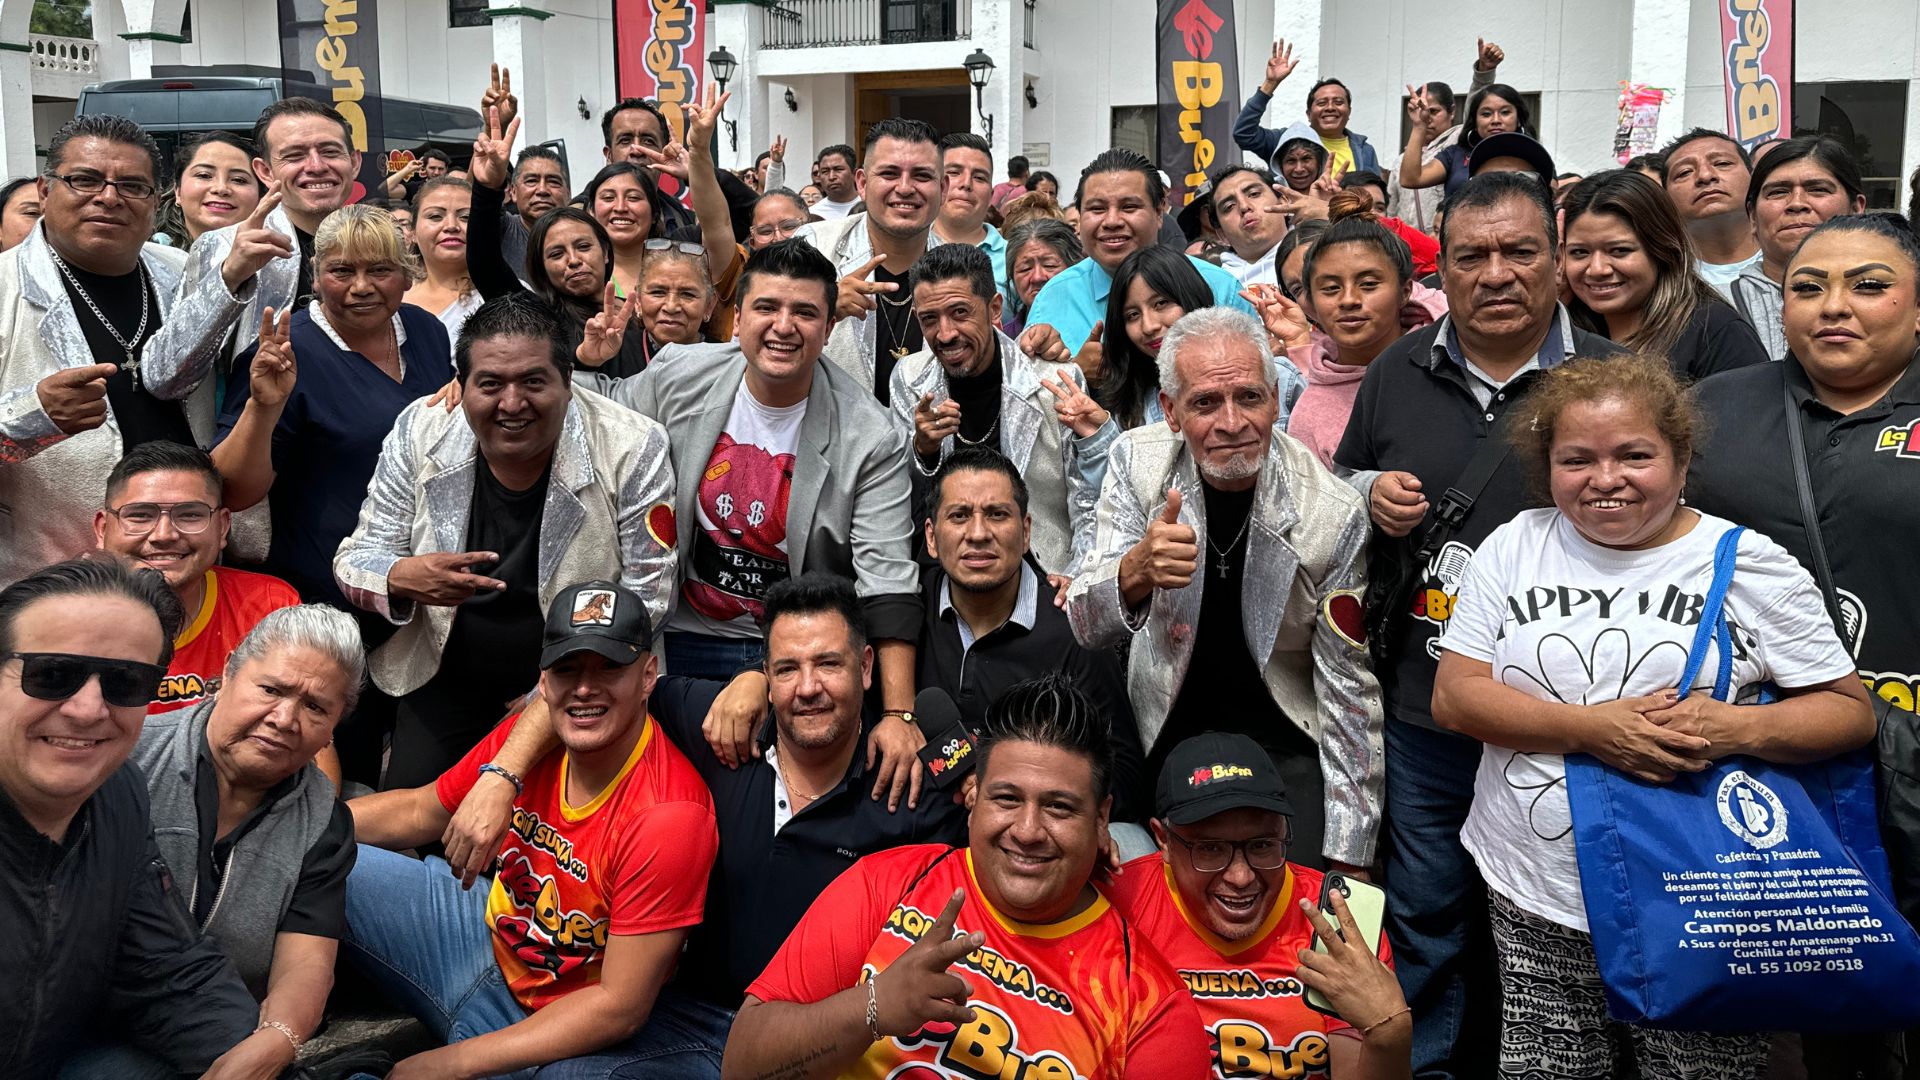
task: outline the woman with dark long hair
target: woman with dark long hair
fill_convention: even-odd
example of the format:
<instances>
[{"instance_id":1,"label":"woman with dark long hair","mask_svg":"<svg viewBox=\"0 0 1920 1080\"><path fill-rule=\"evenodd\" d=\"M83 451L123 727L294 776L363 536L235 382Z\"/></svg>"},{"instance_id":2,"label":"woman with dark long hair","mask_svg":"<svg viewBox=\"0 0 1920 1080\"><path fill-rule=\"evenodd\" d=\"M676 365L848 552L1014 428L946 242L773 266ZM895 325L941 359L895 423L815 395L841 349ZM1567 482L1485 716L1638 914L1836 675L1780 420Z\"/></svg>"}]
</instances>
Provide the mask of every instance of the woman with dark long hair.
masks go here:
<instances>
[{"instance_id":1,"label":"woman with dark long hair","mask_svg":"<svg viewBox=\"0 0 1920 1080\"><path fill-rule=\"evenodd\" d=\"M166 230L180 249L189 248L202 234L245 220L254 210L265 193L251 166L257 150L249 139L231 132L217 131L202 134L181 145L175 154L174 190Z\"/></svg>"},{"instance_id":2,"label":"woman with dark long hair","mask_svg":"<svg viewBox=\"0 0 1920 1080\"><path fill-rule=\"evenodd\" d=\"M468 221L468 271L474 286L486 300L520 291L531 291L554 307L565 320L577 370L596 370L615 378L638 374L648 362L643 334L622 334L615 352L587 345L588 327L604 327L611 316L624 321L632 315L631 302L616 310L606 292L614 269L615 245L597 217L578 207L562 206L539 217L528 234L526 265L517 272L507 264L501 250L501 215L508 172L509 141L495 128L477 139L469 173L472 179L471 214ZM607 339L595 334L596 343Z\"/></svg>"},{"instance_id":3,"label":"woman with dark long hair","mask_svg":"<svg viewBox=\"0 0 1920 1080\"><path fill-rule=\"evenodd\" d=\"M1505 83L1495 83L1476 92L1469 98L1464 127L1457 142L1425 161L1420 149L1445 129L1432 126L1443 121L1424 87L1409 96L1408 115L1413 131L1401 164L1399 181L1403 189L1418 189L1444 185L1449 196L1468 180L1468 159L1481 140L1498 133L1517 132L1536 135L1526 102L1519 92Z\"/></svg>"},{"instance_id":4,"label":"woman with dark long hair","mask_svg":"<svg viewBox=\"0 0 1920 1080\"><path fill-rule=\"evenodd\" d=\"M1564 199L1563 269L1572 297L1567 308L1576 324L1637 352L1665 357L1676 374L1690 380L1768 360L1767 352L1752 327L1698 274L1692 246L1669 197L1658 185L1633 170L1617 169L1595 174L1577 183Z\"/></svg>"},{"instance_id":5,"label":"woman with dark long hair","mask_svg":"<svg viewBox=\"0 0 1920 1080\"><path fill-rule=\"evenodd\" d=\"M1159 378L1157 359L1164 332L1187 313L1215 305L1211 288L1183 253L1171 248L1153 244L1128 255L1114 275L1104 322L1103 348L1104 366L1100 383L1100 400L1124 430L1162 421L1165 417L1158 400Z\"/></svg>"}]
</instances>

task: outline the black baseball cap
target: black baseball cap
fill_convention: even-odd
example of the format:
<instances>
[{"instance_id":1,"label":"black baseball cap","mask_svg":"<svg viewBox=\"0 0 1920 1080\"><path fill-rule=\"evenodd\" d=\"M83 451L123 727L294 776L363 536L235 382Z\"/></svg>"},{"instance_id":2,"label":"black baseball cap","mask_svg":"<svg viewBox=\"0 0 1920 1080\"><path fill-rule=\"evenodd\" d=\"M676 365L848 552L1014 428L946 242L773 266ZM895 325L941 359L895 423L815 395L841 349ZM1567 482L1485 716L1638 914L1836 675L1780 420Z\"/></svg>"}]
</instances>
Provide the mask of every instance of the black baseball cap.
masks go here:
<instances>
[{"instance_id":1,"label":"black baseball cap","mask_svg":"<svg viewBox=\"0 0 1920 1080\"><path fill-rule=\"evenodd\" d=\"M1503 132L1485 137L1474 148L1467 163L1469 176L1477 175L1480 169L1491 160L1502 157L1513 157L1526 161L1545 183L1551 184L1556 173L1554 163L1550 155L1538 141L1520 132Z\"/></svg>"},{"instance_id":2,"label":"black baseball cap","mask_svg":"<svg viewBox=\"0 0 1920 1080\"><path fill-rule=\"evenodd\" d=\"M1159 774L1156 797L1156 817L1173 825L1190 825L1228 809L1250 807L1292 815L1284 782L1267 751L1247 735L1211 732L1186 739L1174 747Z\"/></svg>"},{"instance_id":3,"label":"black baseball cap","mask_svg":"<svg viewBox=\"0 0 1920 1080\"><path fill-rule=\"evenodd\" d=\"M543 635L540 668L544 671L572 653L587 649L623 666L638 661L651 647L651 625L644 603L638 595L616 582L596 580L564 588L555 598L549 610Z\"/></svg>"}]
</instances>

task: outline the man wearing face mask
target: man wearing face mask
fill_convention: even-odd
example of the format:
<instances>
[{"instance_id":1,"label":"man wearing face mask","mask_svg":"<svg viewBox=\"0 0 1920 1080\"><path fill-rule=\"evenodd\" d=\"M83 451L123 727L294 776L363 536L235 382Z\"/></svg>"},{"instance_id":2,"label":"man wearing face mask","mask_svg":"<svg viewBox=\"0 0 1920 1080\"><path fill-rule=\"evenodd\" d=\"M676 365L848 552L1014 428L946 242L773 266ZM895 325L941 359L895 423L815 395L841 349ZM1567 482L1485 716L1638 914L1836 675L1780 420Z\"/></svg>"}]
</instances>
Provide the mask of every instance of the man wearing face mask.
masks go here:
<instances>
[{"instance_id":1,"label":"man wearing face mask","mask_svg":"<svg viewBox=\"0 0 1920 1080\"><path fill-rule=\"evenodd\" d=\"M400 630L370 656L373 682L400 701L385 779L386 788L416 788L441 774L483 738L535 681L543 614L566 582L597 578L616 579L646 601L650 623L662 622L671 607L675 564L674 477L664 428L568 383L572 363L552 310L527 293L490 300L469 317L455 349L461 416L421 399L400 414L382 452L355 531L339 546L332 572L349 601L392 622Z\"/></svg>"},{"instance_id":2,"label":"man wearing face mask","mask_svg":"<svg viewBox=\"0 0 1920 1080\"><path fill-rule=\"evenodd\" d=\"M896 363L925 346L908 286L908 271L919 257L944 241L931 230L942 204L941 157L934 128L919 120L891 118L870 126L866 140L866 165L856 173L865 210L842 219L811 224L794 234L825 253L841 274L833 331L821 356L868 386L883 407L889 403L891 376Z\"/></svg>"},{"instance_id":3,"label":"man wearing face mask","mask_svg":"<svg viewBox=\"0 0 1920 1080\"><path fill-rule=\"evenodd\" d=\"M1081 547L1090 540L1098 477L1104 474L1106 452L1120 428L1085 392L1083 374L1072 363L1050 368L1034 360L997 329L1003 301L992 285L990 262L982 249L952 243L930 251L913 265L913 303L929 348L902 360L893 372L892 409L913 432L913 462L921 487L957 449L986 446L1007 456L1032 491L1033 553L1048 573L1068 574Z\"/></svg>"}]
</instances>

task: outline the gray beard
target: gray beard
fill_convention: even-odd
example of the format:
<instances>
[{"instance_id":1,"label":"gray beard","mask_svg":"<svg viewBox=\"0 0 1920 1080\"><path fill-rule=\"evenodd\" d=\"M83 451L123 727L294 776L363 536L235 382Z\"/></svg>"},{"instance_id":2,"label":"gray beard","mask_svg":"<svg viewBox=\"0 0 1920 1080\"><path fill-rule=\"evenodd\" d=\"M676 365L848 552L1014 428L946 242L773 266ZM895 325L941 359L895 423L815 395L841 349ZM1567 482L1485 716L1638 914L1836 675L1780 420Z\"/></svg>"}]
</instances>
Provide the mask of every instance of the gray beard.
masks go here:
<instances>
[{"instance_id":1,"label":"gray beard","mask_svg":"<svg viewBox=\"0 0 1920 1080\"><path fill-rule=\"evenodd\" d=\"M1216 466L1196 458L1196 466L1205 479L1222 482L1232 482L1246 479L1258 475L1261 463L1258 458L1243 454L1233 456L1223 465Z\"/></svg>"}]
</instances>

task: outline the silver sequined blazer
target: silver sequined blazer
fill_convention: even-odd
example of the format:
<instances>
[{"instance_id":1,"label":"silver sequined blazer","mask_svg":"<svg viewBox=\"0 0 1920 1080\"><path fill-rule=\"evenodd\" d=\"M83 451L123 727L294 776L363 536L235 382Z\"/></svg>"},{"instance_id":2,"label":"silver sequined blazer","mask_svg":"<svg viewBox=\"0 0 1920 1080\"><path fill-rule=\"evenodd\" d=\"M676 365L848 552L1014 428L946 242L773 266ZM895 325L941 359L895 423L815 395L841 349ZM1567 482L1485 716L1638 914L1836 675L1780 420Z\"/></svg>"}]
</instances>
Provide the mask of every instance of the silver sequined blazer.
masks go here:
<instances>
[{"instance_id":1,"label":"silver sequined blazer","mask_svg":"<svg viewBox=\"0 0 1920 1080\"><path fill-rule=\"evenodd\" d=\"M1111 417L1102 428L1084 439L1075 436L1060 422L1054 410L1054 396L1042 386L1041 379L1057 375L1024 354L1008 336L997 330L1003 373L998 445L1028 484L1032 531L1031 550L1047 572L1067 574L1093 539L1095 506L1109 448L1121 431ZM936 404L948 398L947 374L928 349L899 360L890 377L890 404L908 436L910 465L923 476L932 475L912 448L914 408L924 394L933 393ZM956 435L944 438L939 456L942 463L957 448ZM1060 365L1082 389L1086 383L1076 364Z\"/></svg>"},{"instance_id":2,"label":"silver sequined blazer","mask_svg":"<svg viewBox=\"0 0 1920 1080\"><path fill-rule=\"evenodd\" d=\"M1363 647L1332 628L1328 609L1352 615L1362 595L1369 524L1367 503L1350 486L1332 476L1302 444L1276 429L1261 471L1245 552L1244 628L1251 655L1267 658L1263 678L1281 712L1318 744L1326 794L1324 857L1360 866L1371 862L1380 819L1384 771L1382 699ZM1120 562L1166 505L1165 491L1177 486L1183 495L1179 520L1194 529L1203 555L1209 551L1202 484L1184 439L1161 422L1126 431L1113 446L1099 504L1093 547L1069 591L1067 610L1078 640L1086 647L1105 647L1131 638L1128 685L1143 744L1150 752L1182 687L1199 620L1207 563L1184 589L1156 592L1136 610L1124 607L1119 584Z\"/></svg>"},{"instance_id":3,"label":"silver sequined blazer","mask_svg":"<svg viewBox=\"0 0 1920 1080\"><path fill-rule=\"evenodd\" d=\"M73 557L95 546L91 523L94 510L102 504L107 476L123 454L119 427L110 402L102 426L73 436L60 432L42 407L37 392L38 382L59 371L101 362L124 363L124 357L93 355L40 224L24 242L0 255L0 586L8 585L43 565ZM175 296L185 255L163 245L145 244L140 257L151 278L160 326L141 350L141 385L162 398L181 398L193 436L204 448L214 435L213 387L169 384L160 379L161 357L177 355L183 350Z\"/></svg>"},{"instance_id":4,"label":"silver sequined blazer","mask_svg":"<svg viewBox=\"0 0 1920 1080\"><path fill-rule=\"evenodd\" d=\"M675 565L673 506L675 481L664 427L577 386L556 447L542 517L538 557L538 595L543 612L563 588L589 580L616 580L643 598L656 633L664 624L672 601ZM435 675L457 608L419 604L388 593L388 575L395 562L414 555L465 551L479 443L461 410L450 412L423 399L403 410L386 440L355 531L341 542L333 564L337 582L352 603L385 616L402 629L370 655L372 680L386 693L397 696L421 687Z\"/></svg>"}]
</instances>

